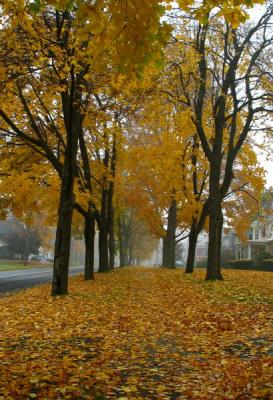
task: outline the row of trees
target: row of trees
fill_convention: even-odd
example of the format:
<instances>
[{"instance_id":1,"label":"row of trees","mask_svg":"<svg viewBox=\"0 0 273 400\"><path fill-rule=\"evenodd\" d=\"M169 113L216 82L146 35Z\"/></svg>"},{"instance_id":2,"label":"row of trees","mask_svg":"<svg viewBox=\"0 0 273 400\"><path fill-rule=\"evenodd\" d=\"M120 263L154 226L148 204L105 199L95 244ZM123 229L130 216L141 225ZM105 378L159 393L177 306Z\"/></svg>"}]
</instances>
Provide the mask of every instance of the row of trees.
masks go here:
<instances>
[{"instance_id":1,"label":"row of trees","mask_svg":"<svg viewBox=\"0 0 273 400\"><path fill-rule=\"evenodd\" d=\"M179 1L180 10L165 2L165 6L158 1L77 1L23 1L16 2L6 1L1 7L1 92L0 96L1 196L2 208L22 213L45 211L50 223L57 219L52 295L67 293L69 256L72 224L83 225L86 251L85 260L85 279L92 279L94 267L94 240L96 225L99 231L99 272L114 268L115 236L119 239L120 264L126 264L129 256L126 247L126 234L121 234L128 210L134 209L138 217L154 236L163 238L163 266L175 267L175 245L188 236L190 245L186 272L192 272L197 236L206 227L209 232L208 279L221 279L220 250L223 221L223 206L230 220L238 204L251 213L251 205L246 192L255 197L263 187L263 170L257 167L252 132L267 131L272 104L271 68L272 36L271 32L272 6L268 7L261 18L253 24L245 22L243 6L221 2L216 10L213 1L197 8L187 2ZM232 194L240 191L236 202Z\"/></svg>"}]
</instances>

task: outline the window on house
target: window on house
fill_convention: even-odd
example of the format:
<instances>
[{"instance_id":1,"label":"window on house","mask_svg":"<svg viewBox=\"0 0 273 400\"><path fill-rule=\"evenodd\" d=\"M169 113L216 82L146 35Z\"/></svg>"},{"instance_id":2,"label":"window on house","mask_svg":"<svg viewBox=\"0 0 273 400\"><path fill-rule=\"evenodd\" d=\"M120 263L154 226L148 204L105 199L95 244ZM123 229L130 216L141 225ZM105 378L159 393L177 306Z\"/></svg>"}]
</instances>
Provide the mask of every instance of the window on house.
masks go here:
<instances>
[{"instance_id":1,"label":"window on house","mask_svg":"<svg viewBox=\"0 0 273 400\"><path fill-rule=\"evenodd\" d=\"M262 237L264 238L266 235L266 231L265 224L262 228Z\"/></svg>"},{"instance_id":2,"label":"window on house","mask_svg":"<svg viewBox=\"0 0 273 400\"><path fill-rule=\"evenodd\" d=\"M253 240L253 230L251 227L249 230L248 236L249 240Z\"/></svg>"},{"instance_id":3,"label":"window on house","mask_svg":"<svg viewBox=\"0 0 273 400\"><path fill-rule=\"evenodd\" d=\"M255 230L255 238L256 240L259 239L259 230L257 227Z\"/></svg>"}]
</instances>

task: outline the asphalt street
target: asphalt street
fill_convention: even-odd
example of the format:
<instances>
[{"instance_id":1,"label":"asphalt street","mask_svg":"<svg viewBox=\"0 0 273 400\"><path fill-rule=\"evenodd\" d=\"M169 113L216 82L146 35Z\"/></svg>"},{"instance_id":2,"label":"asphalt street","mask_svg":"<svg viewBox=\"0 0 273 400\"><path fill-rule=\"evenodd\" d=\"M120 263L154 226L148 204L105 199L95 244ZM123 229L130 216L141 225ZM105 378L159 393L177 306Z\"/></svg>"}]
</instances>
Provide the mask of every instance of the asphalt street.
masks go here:
<instances>
[{"instance_id":1,"label":"asphalt street","mask_svg":"<svg viewBox=\"0 0 273 400\"><path fill-rule=\"evenodd\" d=\"M50 268L44 267L46 268L34 268L22 270L17 270L0 272L0 293L6 293L12 291L24 289L38 285L44 283L50 282L52 278L52 267ZM83 267L70 267L69 275L71 276L79 274L83 272Z\"/></svg>"}]
</instances>

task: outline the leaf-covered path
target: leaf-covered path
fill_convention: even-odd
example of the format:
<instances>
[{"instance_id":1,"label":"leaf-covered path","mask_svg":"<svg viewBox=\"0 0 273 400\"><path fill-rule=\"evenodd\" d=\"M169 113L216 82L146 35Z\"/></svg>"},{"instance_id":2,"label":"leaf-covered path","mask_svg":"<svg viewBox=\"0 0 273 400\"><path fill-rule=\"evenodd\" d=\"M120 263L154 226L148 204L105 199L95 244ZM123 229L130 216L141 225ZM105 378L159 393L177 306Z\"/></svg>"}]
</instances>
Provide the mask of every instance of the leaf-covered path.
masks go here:
<instances>
[{"instance_id":1,"label":"leaf-covered path","mask_svg":"<svg viewBox=\"0 0 273 400\"><path fill-rule=\"evenodd\" d=\"M95 282L83 282L81 278L72 278L71 283L71 295L60 298L50 298L48 285L0 298L1 329L0 334L0 399L159 399L273 399L273 273L234 271L225 271L225 281L212 283L203 282L203 271L187 277L181 270L174 271L158 269L127 268L110 273L97 275Z\"/></svg>"}]
</instances>

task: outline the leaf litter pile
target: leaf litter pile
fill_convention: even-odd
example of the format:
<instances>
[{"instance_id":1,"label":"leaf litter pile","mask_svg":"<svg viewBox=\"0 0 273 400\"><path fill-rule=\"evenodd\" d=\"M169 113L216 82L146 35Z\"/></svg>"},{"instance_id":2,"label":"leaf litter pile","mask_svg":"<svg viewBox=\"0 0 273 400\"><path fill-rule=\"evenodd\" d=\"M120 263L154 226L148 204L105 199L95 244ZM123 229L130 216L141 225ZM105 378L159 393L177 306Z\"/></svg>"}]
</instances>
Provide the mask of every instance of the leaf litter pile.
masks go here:
<instances>
[{"instance_id":1,"label":"leaf litter pile","mask_svg":"<svg viewBox=\"0 0 273 400\"><path fill-rule=\"evenodd\" d=\"M129 399L273 399L273 273L246 271L225 271L225 282L204 282L204 272L198 271L191 276L183 274L181 270L172 270L137 268L127 268L104 274L97 274L95 282L84 282L81 277L71 279L70 295L51 299L49 284L0 298L1 327L0 332L0 399L118 399L122 400Z\"/></svg>"}]
</instances>

